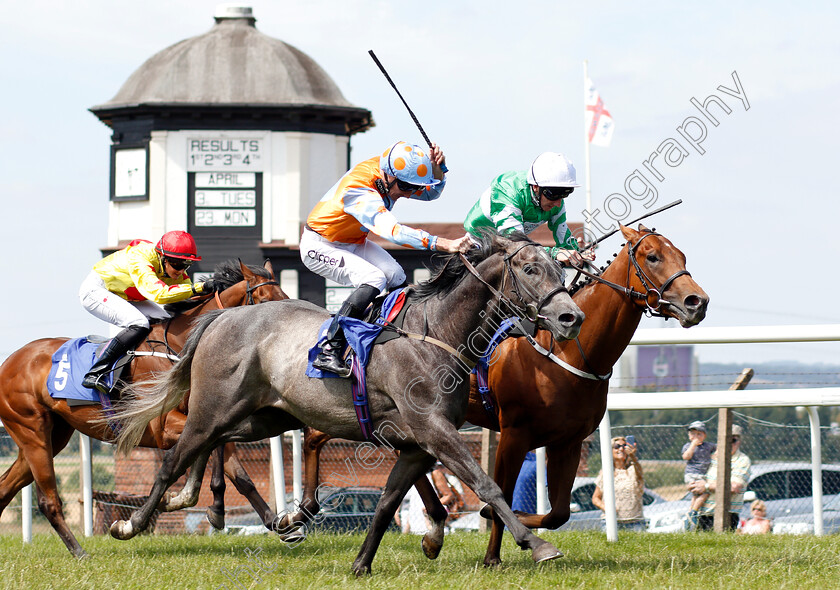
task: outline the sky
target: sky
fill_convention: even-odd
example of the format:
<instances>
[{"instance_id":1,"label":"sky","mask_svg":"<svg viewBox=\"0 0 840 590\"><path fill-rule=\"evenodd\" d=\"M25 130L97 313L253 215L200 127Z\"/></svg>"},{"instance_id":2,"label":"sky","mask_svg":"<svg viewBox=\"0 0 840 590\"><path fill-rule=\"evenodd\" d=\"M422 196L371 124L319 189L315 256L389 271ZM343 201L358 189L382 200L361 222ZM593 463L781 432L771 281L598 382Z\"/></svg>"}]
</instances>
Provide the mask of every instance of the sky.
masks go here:
<instances>
[{"instance_id":1,"label":"sky","mask_svg":"<svg viewBox=\"0 0 840 590\"><path fill-rule=\"evenodd\" d=\"M257 28L302 50L322 66L352 103L371 110L377 127L352 139L352 163L366 159L399 138L420 145L423 141L404 108L366 52L373 48L432 139L443 147L451 173L441 202L399 204L394 213L403 222L437 221L460 222L495 175L524 168L542 151L563 151L577 166L579 181L584 178L583 61L614 120L615 130L610 147L591 147L592 207L599 208L601 225L610 225L604 204L618 205L627 180L665 140L676 139L688 154L674 167L660 165L662 179L646 176L656 193L651 209L682 198L683 204L644 222L665 234L687 255L689 271L712 298L704 326L727 326L840 323L836 294L840 289L836 260L840 209L834 185L840 114L833 106L840 91L840 6L830 2L738 4L714 0L690 6L669 2L565 2L534 0L498 4L469 0L418 3L377 0L252 1ZM198 0L100 0L3 2L0 20L0 70L3 76L0 158L4 179L0 268L5 289L0 290L0 360L34 338L107 332L105 326L81 308L77 289L106 244L110 131L86 109L110 100L130 74L157 51L211 29L217 2ZM838 360L839 343L698 346L700 361L752 363L773 360L832 363ZM704 123L705 136L695 150L677 131L692 116ZM702 103L715 93L732 112L709 106L717 127L700 115L691 98ZM566 200L571 221L582 221L585 199L582 188ZM621 243L616 236L599 249L599 260L607 260ZM629 199L628 220L648 212L641 200ZM675 321L645 320L641 327L675 327ZM700 126L690 122L684 131L699 136ZM741 99L717 88L738 89Z\"/></svg>"}]
</instances>

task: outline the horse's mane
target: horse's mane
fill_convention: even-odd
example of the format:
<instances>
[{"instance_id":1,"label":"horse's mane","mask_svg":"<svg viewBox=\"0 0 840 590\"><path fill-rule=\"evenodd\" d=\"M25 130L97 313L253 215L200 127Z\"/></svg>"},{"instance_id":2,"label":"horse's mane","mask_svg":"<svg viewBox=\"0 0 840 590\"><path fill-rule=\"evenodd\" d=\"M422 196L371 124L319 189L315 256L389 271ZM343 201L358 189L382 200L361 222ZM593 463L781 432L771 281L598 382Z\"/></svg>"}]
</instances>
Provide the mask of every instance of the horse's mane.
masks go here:
<instances>
[{"instance_id":1,"label":"horse's mane","mask_svg":"<svg viewBox=\"0 0 840 590\"><path fill-rule=\"evenodd\" d=\"M214 287L214 292L221 292L242 281L244 277L240 268L238 260L227 260L218 264L214 270L212 279ZM204 300L187 299L174 303L167 304L163 307L172 315L182 313L199 305ZM271 273L262 266L248 264L247 268L257 276L267 279L271 279Z\"/></svg>"},{"instance_id":2,"label":"horse's mane","mask_svg":"<svg viewBox=\"0 0 840 590\"><path fill-rule=\"evenodd\" d=\"M428 268L431 274L430 279L413 286L411 292L411 298L415 301L422 302L434 297L442 298L449 293L463 280L470 274L457 252L453 254L436 254L432 259ZM477 247L470 249L466 256L470 263L475 266L493 254L493 239L501 235L492 228L481 228L479 236L472 236ZM528 236L521 232L513 232L502 236L514 242L533 242Z\"/></svg>"}]
</instances>

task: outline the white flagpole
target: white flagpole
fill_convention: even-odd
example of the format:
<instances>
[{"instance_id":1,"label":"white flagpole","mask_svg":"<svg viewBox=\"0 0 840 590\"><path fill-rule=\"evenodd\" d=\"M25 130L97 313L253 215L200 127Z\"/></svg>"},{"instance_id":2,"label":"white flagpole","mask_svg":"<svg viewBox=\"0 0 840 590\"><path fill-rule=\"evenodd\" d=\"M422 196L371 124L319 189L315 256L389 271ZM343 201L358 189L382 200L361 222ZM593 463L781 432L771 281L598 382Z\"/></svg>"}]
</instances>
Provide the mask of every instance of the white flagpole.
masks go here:
<instances>
[{"instance_id":1,"label":"white flagpole","mask_svg":"<svg viewBox=\"0 0 840 590\"><path fill-rule=\"evenodd\" d=\"M588 82L588 60L583 60L584 82L584 132L585 154L585 182L586 210L591 215L592 212L591 201L590 154L589 129L587 124L586 107L586 102L588 95L587 80ZM585 216L584 222L585 236L587 240L593 235L588 217Z\"/></svg>"}]
</instances>

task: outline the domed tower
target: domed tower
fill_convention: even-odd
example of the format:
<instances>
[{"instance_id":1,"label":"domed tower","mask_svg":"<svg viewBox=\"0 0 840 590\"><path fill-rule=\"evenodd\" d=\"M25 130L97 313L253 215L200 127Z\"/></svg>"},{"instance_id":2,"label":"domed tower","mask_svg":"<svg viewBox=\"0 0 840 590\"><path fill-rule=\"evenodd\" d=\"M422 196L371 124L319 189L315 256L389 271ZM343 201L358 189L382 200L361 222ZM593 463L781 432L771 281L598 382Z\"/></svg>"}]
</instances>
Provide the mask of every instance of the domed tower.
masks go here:
<instances>
[{"instance_id":1,"label":"domed tower","mask_svg":"<svg viewBox=\"0 0 840 590\"><path fill-rule=\"evenodd\" d=\"M89 109L113 130L111 152L111 185L108 242L110 250L138 237L156 241L166 230L185 229L195 236L203 261L193 266L198 273L211 271L218 261L237 257L252 263L269 256L286 269L302 268L296 250L302 223L313 206L349 165L350 136L373 127L371 112L348 102L328 74L308 56L296 48L259 32L250 6L220 5L215 13L215 24L207 33L181 41L155 54L133 73L110 101ZM297 294L297 285L286 283L283 288ZM294 275L285 277L296 283Z\"/></svg>"}]
</instances>

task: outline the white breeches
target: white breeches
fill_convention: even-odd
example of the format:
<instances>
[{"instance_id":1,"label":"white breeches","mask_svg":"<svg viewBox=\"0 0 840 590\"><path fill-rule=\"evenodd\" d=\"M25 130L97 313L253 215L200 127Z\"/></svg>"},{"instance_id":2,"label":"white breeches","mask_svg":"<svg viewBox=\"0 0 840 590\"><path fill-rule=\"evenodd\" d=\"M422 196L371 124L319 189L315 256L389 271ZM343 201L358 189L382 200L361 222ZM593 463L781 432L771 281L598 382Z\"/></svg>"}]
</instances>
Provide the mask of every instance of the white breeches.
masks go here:
<instances>
[{"instance_id":1,"label":"white breeches","mask_svg":"<svg viewBox=\"0 0 840 590\"><path fill-rule=\"evenodd\" d=\"M350 244L330 241L310 230L304 229L300 243L300 253L302 261L307 268L319 275L330 279L342 285L351 285L356 288L363 284L371 285L381 292L398 286L404 283L406 279L405 272L396 260L380 246L368 240L361 244Z\"/></svg>"},{"instance_id":2,"label":"white breeches","mask_svg":"<svg viewBox=\"0 0 840 590\"><path fill-rule=\"evenodd\" d=\"M171 317L161 306L151 301L130 302L107 290L104 281L95 271L91 271L82 284L79 291L79 297L83 307L97 318L114 325L124 328L131 326L138 326L149 328L149 319L167 319Z\"/></svg>"}]
</instances>

